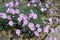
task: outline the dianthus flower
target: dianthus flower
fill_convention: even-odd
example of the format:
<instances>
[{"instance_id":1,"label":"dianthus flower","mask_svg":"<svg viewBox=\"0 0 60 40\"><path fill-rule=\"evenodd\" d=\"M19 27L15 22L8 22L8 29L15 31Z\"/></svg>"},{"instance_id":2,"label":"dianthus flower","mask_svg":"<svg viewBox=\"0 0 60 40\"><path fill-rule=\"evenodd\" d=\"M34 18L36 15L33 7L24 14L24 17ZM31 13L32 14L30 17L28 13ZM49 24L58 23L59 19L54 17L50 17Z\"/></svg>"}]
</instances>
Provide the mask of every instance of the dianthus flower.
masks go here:
<instances>
[{"instance_id":1,"label":"dianthus flower","mask_svg":"<svg viewBox=\"0 0 60 40\"><path fill-rule=\"evenodd\" d=\"M34 31L35 36L39 36L39 32L38 31Z\"/></svg>"},{"instance_id":2,"label":"dianthus flower","mask_svg":"<svg viewBox=\"0 0 60 40\"><path fill-rule=\"evenodd\" d=\"M11 26L13 26L14 23L11 19L8 24Z\"/></svg>"},{"instance_id":3,"label":"dianthus flower","mask_svg":"<svg viewBox=\"0 0 60 40\"><path fill-rule=\"evenodd\" d=\"M31 21L29 24L28 22L28 26L32 32L33 30L34 32L35 28L34 25Z\"/></svg>"},{"instance_id":4,"label":"dianthus flower","mask_svg":"<svg viewBox=\"0 0 60 40\"><path fill-rule=\"evenodd\" d=\"M36 27L39 28L40 28L40 24L36 24Z\"/></svg>"},{"instance_id":5,"label":"dianthus flower","mask_svg":"<svg viewBox=\"0 0 60 40\"><path fill-rule=\"evenodd\" d=\"M39 33L42 32L42 28L37 28L37 30Z\"/></svg>"},{"instance_id":6,"label":"dianthus flower","mask_svg":"<svg viewBox=\"0 0 60 40\"><path fill-rule=\"evenodd\" d=\"M21 30L17 29L15 30L17 31L15 31L18 36L20 36Z\"/></svg>"}]
</instances>

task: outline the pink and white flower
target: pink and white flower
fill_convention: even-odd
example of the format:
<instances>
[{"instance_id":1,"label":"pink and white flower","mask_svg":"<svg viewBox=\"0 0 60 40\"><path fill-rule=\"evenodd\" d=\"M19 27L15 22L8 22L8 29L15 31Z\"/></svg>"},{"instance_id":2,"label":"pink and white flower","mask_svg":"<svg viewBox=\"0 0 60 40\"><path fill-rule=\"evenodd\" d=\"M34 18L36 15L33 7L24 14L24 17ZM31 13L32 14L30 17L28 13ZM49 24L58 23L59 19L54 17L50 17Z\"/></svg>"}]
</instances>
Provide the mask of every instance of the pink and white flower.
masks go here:
<instances>
[{"instance_id":1,"label":"pink and white flower","mask_svg":"<svg viewBox=\"0 0 60 40\"><path fill-rule=\"evenodd\" d=\"M29 14L29 18L37 19L38 16L36 16L38 15L32 12L33 13Z\"/></svg>"},{"instance_id":2,"label":"pink and white flower","mask_svg":"<svg viewBox=\"0 0 60 40\"><path fill-rule=\"evenodd\" d=\"M28 3L27 6L30 6L30 3Z\"/></svg>"},{"instance_id":3,"label":"pink and white flower","mask_svg":"<svg viewBox=\"0 0 60 40\"><path fill-rule=\"evenodd\" d=\"M28 22L28 26L32 32L33 30L34 32L35 28L34 25L31 21L29 24Z\"/></svg>"},{"instance_id":4,"label":"pink and white flower","mask_svg":"<svg viewBox=\"0 0 60 40\"><path fill-rule=\"evenodd\" d=\"M2 16L3 19L6 19L7 18L7 14L5 13L3 13Z\"/></svg>"},{"instance_id":5,"label":"pink and white flower","mask_svg":"<svg viewBox=\"0 0 60 40\"><path fill-rule=\"evenodd\" d=\"M52 24L52 18L49 18L50 24Z\"/></svg>"},{"instance_id":6,"label":"pink and white flower","mask_svg":"<svg viewBox=\"0 0 60 40\"><path fill-rule=\"evenodd\" d=\"M26 26L28 24L28 20L24 20L23 23L22 27Z\"/></svg>"},{"instance_id":7,"label":"pink and white flower","mask_svg":"<svg viewBox=\"0 0 60 40\"><path fill-rule=\"evenodd\" d=\"M49 37L49 40L57 40L56 37Z\"/></svg>"},{"instance_id":8,"label":"pink and white flower","mask_svg":"<svg viewBox=\"0 0 60 40\"><path fill-rule=\"evenodd\" d=\"M15 15L15 10L11 10L13 15L14 13Z\"/></svg>"},{"instance_id":9,"label":"pink and white flower","mask_svg":"<svg viewBox=\"0 0 60 40\"><path fill-rule=\"evenodd\" d=\"M15 14L15 10L12 8L11 7L9 11L11 14Z\"/></svg>"},{"instance_id":10,"label":"pink and white flower","mask_svg":"<svg viewBox=\"0 0 60 40\"><path fill-rule=\"evenodd\" d=\"M14 7L14 4L12 0L10 3L9 1L9 7Z\"/></svg>"},{"instance_id":11,"label":"pink and white flower","mask_svg":"<svg viewBox=\"0 0 60 40\"><path fill-rule=\"evenodd\" d=\"M28 18L25 14L23 17L23 20L27 20Z\"/></svg>"},{"instance_id":12,"label":"pink and white flower","mask_svg":"<svg viewBox=\"0 0 60 40\"><path fill-rule=\"evenodd\" d=\"M37 19L37 14L33 13L32 12L33 19Z\"/></svg>"},{"instance_id":13,"label":"pink and white flower","mask_svg":"<svg viewBox=\"0 0 60 40\"><path fill-rule=\"evenodd\" d=\"M21 16L20 18L19 16L17 20L19 21L17 22L19 22L23 21L22 20Z\"/></svg>"},{"instance_id":14,"label":"pink and white flower","mask_svg":"<svg viewBox=\"0 0 60 40\"><path fill-rule=\"evenodd\" d=\"M18 15L20 16L19 17L23 18L24 16L24 14L22 13Z\"/></svg>"},{"instance_id":15,"label":"pink and white flower","mask_svg":"<svg viewBox=\"0 0 60 40\"><path fill-rule=\"evenodd\" d=\"M36 24L36 27L39 28L40 28L40 24Z\"/></svg>"},{"instance_id":16,"label":"pink and white flower","mask_svg":"<svg viewBox=\"0 0 60 40\"><path fill-rule=\"evenodd\" d=\"M42 32L42 28L37 28L37 30L40 34Z\"/></svg>"},{"instance_id":17,"label":"pink and white flower","mask_svg":"<svg viewBox=\"0 0 60 40\"><path fill-rule=\"evenodd\" d=\"M14 23L11 19L8 24L11 26L13 26Z\"/></svg>"},{"instance_id":18,"label":"pink and white flower","mask_svg":"<svg viewBox=\"0 0 60 40\"><path fill-rule=\"evenodd\" d=\"M23 18L23 20L27 20L29 18L27 16L23 14L19 14L19 17Z\"/></svg>"},{"instance_id":19,"label":"pink and white flower","mask_svg":"<svg viewBox=\"0 0 60 40\"><path fill-rule=\"evenodd\" d=\"M20 36L21 30L18 29L15 31L18 36Z\"/></svg>"},{"instance_id":20,"label":"pink and white flower","mask_svg":"<svg viewBox=\"0 0 60 40\"><path fill-rule=\"evenodd\" d=\"M35 36L39 36L39 32L38 31L34 31Z\"/></svg>"},{"instance_id":21,"label":"pink and white flower","mask_svg":"<svg viewBox=\"0 0 60 40\"><path fill-rule=\"evenodd\" d=\"M19 6L19 2L17 1L16 0L15 6Z\"/></svg>"},{"instance_id":22,"label":"pink and white flower","mask_svg":"<svg viewBox=\"0 0 60 40\"><path fill-rule=\"evenodd\" d=\"M15 12L17 14L19 14L20 10L18 9L16 9Z\"/></svg>"},{"instance_id":23,"label":"pink and white flower","mask_svg":"<svg viewBox=\"0 0 60 40\"><path fill-rule=\"evenodd\" d=\"M53 37L49 37L49 40L53 40Z\"/></svg>"},{"instance_id":24,"label":"pink and white flower","mask_svg":"<svg viewBox=\"0 0 60 40\"><path fill-rule=\"evenodd\" d=\"M54 40L57 40L56 36L55 38L54 36Z\"/></svg>"},{"instance_id":25,"label":"pink and white flower","mask_svg":"<svg viewBox=\"0 0 60 40\"><path fill-rule=\"evenodd\" d=\"M38 0L31 0L30 2L34 3L38 2Z\"/></svg>"},{"instance_id":26,"label":"pink and white flower","mask_svg":"<svg viewBox=\"0 0 60 40\"><path fill-rule=\"evenodd\" d=\"M51 9L49 10L50 14L53 14L53 11Z\"/></svg>"},{"instance_id":27,"label":"pink and white flower","mask_svg":"<svg viewBox=\"0 0 60 40\"><path fill-rule=\"evenodd\" d=\"M49 32L49 25L46 25L44 29L42 30L47 33Z\"/></svg>"},{"instance_id":28,"label":"pink and white flower","mask_svg":"<svg viewBox=\"0 0 60 40\"><path fill-rule=\"evenodd\" d=\"M49 5L47 4L45 4L46 8L49 8Z\"/></svg>"},{"instance_id":29,"label":"pink and white flower","mask_svg":"<svg viewBox=\"0 0 60 40\"><path fill-rule=\"evenodd\" d=\"M57 28L53 29L55 28L51 28L51 33L53 33L57 32Z\"/></svg>"},{"instance_id":30,"label":"pink and white flower","mask_svg":"<svg viewBox=\"0 0 60 40\"><path fill-rule=\"evenodd\" d=\"M11 14L15 14L15 10L12 8L8 8L6 11L6 12Z\"/></svg>"},{"instance_id":31,"label":"pink and white flower","mask_svg":"<svg viewBox=\"0 0 60 40\"><path fill-rule=\"evenodd\" d=\"M7 17L8 20L11 20L12 18L9 14Z\"/></svg>"},{"instance_id":32,"label":"pink and white flower","mask_svg":"<svg viewBox=\"0 0 60 40\"><path fill-rule=\"evenodd\" d=\"M39 9L43 12L45 11L45 8L43 8Z\"/></svg>"}]
</instances>

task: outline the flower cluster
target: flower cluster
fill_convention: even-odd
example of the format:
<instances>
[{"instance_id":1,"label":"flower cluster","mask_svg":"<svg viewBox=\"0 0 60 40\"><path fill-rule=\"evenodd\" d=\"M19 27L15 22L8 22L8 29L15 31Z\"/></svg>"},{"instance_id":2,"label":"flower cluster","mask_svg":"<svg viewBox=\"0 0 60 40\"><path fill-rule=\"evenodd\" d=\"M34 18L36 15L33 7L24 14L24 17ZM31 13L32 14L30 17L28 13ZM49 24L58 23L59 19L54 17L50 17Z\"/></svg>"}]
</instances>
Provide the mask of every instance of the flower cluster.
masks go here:
<instances>
[{"instance_id":1,"label":"flower cluster","mask_svg":"<svg viewBox=\"0 0 60 40\"><path fill-rule=\"evenodd\" d=\"M34 34L35 34L36 36L39 36L39 33L41 33L42 32L42 28L40 28L40 24L36 24L36 27L35 27L35 24L33 22L30 22L31 19L32 17L34 20L38 18L37 14L35 12L33 12L33 10L30 10L30 14L28 16L21 12L21 13L19 9L14 9L14 7L18 7L19 6L19 2L17 1L15 3L13 1L9 2L4 5L7 7L6 13L3 12L0 13L0 18L8 20L8 22L7 25L12 26L13 27L15 25L18 24L18 25L21 25L21 28L24 29L27 25L30 30L33 31ZM17 35L20 36L21 33L22 33L22 30L18 28L16 29L16 31L15 31ZM17 17L17 22L15 22L13 21L15 17L18 15L18 17ZM23 23L22 22L23 21ZM16 15L16 16L15 15ZM22 25L21 24L22 24ZM36 29L37 28L37 29Z\"/></svg>"},{"instance_id":2,"label":"flower cluster","mask_svg":"<svg viewBox=\"0 0 60 40\"><path fill-rule=\"evenodd\" d=\"M5 20L8 20L6 24L6 27L8 24L8 27L12 27L17 29L15 31L16 35L20 36L21 34L27 34L30 32L33 32L30 34L32 34L38 37L39 36L41 35L39 34L43 32L48 34L50 30L51 34L52 33L54 33L58 30L56 28L52 28L50 29L50 25L54 24L51 22L53 22L53 18L50 17L48 18L49 24L44 26L44 27L43 29L40 23L36 23L36 24L33 22L31 22L31 19L36 20L38 19L40 15L34 12L35 11L31 9L31 10L28 11L31 12L27 15L22 12L21 13L22 8L21 10L18 8L20 4L20 2L19 1L15 1L15 3L12 1L5 4L5 5L7 8L6 13L2 12L0 12L0 19L2 19L3 20L0 24L4 24L2 22ZM49 9L49 5L53 3L49 3L49 1L46 1L48 2L44 5L46 6L43 6L41 0L40 1L38 0L31 0L27 5L28 7L37 7L37 4L36 4L38 1L38 5L40 9L39 8L39 13L40 11L42 15L43 12L47 12L48 8L51 15L52 13L53 15L53 11ZM56 38L50 37L49 40L54 40L52 39L56 40ZM58 17L57 19L56 17L56 23L60 22L59 21ZM45 25L47 23L43 20L42 20ZM26 33L26 29L27 30L28 33L27 33ZM24 11L26 11L25 9ZM38 15L39 15L39 16L38 17ZM26 6L26 5L25 5L25 6Z\"/></svg>"}]
</instances>

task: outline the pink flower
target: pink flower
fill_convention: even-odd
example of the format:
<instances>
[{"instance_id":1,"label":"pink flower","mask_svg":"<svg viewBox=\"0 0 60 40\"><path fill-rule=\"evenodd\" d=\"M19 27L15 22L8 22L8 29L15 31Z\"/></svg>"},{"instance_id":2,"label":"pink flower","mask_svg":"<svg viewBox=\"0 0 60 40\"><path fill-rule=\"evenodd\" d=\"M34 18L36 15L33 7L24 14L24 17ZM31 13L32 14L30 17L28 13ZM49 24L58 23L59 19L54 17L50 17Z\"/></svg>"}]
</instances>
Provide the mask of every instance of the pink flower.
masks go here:
<instances>
[{"instance_id":1,"label":"pink flower","mask_svg":"<svg viewBox=\"0 0 60 40\"><path fill-rule=\"evenodd\" d=\"M8 24L11 26L13 26L14 22L13 24L13 21L10 20Z\"/></svg>"},{"instance_id":2,"label":"pink flower","mask_svg":"<svg viewBox=\"0 0 60 40\"><path fill-rule=\"evenodd\" d=\"M22 27L23 27L28 24L28 20L24 20L23 23Z\"/></svg>"},{"instance_id":3,"label":"pink flower","mask_svg":"<svg viewBox=\"0 0 60 40\"><path fill-rule=\"evenodd\" d=\"M37 14L33 13L32 12L33 19L37 19Z\"/></svg>"},{"instance_id":4,"label":"pink flower","mask_svg":"<svg viewBox=\"0 0 60 40\"><path fill-rule=\"evenodd\" d=\"M42 32L42 28L37 28L37 30L39 33Z\"/></svg>"},{"instance_id":5,"label":"pink flower","mask_svg":"<svg viewBox=\"0 0 60 40\"><path fill-rule=\"evenodd\" d=\"M52 2L48 0L47 2L48 4L52 4Z\"/></svg>"},{"instance_id":6,"label":"pink flower","mask_svg":"<svg viewBox=\"0 0 60 40\"><path fill-rule=\"evenodd\" d=\"M23 15L23 20L27 20L29 18L25 15Z\"/></svg>"},{"instance_id":7,"label":"pink flower","mask_svg":"<svg viewBox=\"0 0 60 40\"><path fill-rule=\"evenodd\" d=\"M30 2L34 3L38 2L38 0L31 0Z\"/></svg>"},{"instance_id":8,"label":"pink flower","mask_svg":"<svg viewBox=\"0 0 60 40\"><path fill-rule=\"evenodd\" d=\"M40 28L40 24L36 24L36 27L39 28Z\"/></svg>"},{"instance_id":9,"label":"pink flower","mask_svg":"<svg viewBox=\"0 0 60 40\"><path fill-rule=\"evenodd\" d=\"M6 12L11 14L15 14L15 10L12 8L8 8L6 11Z\"/></svg>"},{"instance_id":10,"label":"pink flower","mask_svg":"<svg viewBox=\"0 0 60 40\"><path fill-rule=\"evenodd\" d=\"M8 8L9 13L12 13L13 9L14 8Z\"/></svg>"},{"instance_id":11,"label":"pink flower","mask_svg":"<svg viewBox=\"0 0 60 40\"><path fill-rule=\"evenodd\" d=\"M32 32L33 30L34 32L35 28L34 25L31 21L29 24L28 22L28 26Z\"/></svg>"},{"instance_id":12,"label":"pink flower","mask_svg":"<svg viewBox=\"0 0 60 40\"><path fill-rule=\"evenodd\" d=\"M56 37L49 37L49 40L57 40Z\"/></svg>"},{"instance_id":13,"label":"pink flower","mask_svg":"<svg viewBox=\"0 0 60 40\"><path fill-rule=\"evenodd\" d=\"M39 32L38 31L34 31L35 36L39 36Z\"/></svg>"},{"instance_id":14,"label":"pink flower","mask_svg":"<svg viewBox=\"0 0 60 40\"><path fill-rule=\"evenodd\" d=\"M52 20L52 18L49 18L50 23Z\"/></svg>"},{"instance_id":15,"label":"pink flower","mask_svg":"<svg viewBox=\"0 0 60 40\"><path fill-rule=\"evenodd\" d=\"M55 28L55 32L57 32L57 28Z\"/></svg>"},{"instance_id":16,"label":"pink flower","mask_svg":"<svg viewBox=\"0 0 60 40\"><path fill-rule=\"evenodd\" d=\"M49 37L49 40L53 40L53 38L51 37Z\"/></svg>"},{"instance_id":17,"label":"pink flower","mask_svg":"<svg viewBox=\"0 0 60 40\"><path fill-rule=\"evenodd\" d=\"M48 33L49 29L49 25L45 26L46 27L42 30L47 33Z\"/></svg>"},{"instance_id":18,"label":"pink flower","mask_svg":"<svg viewBox=\"0 0 60 40\"><path fill-rule=\"evenodd\" d=\"M7 18L7 14L5 13L3 13L2 16L3 19L6 19Z\"/></svg>"},{"instance_id":19,"label":"pink flower","mask_svg":"<svg viewBox=\"0 0 60 40\"><path fill-rule=\"evenodd\" d=\"M18 9L16 9L15 12L17 14L19 14L20 10Z\"/></svg>"},{"instance_id":20,"label":"pink flower","mask_svg":"<svg viewBox=\"0 0 60 40\"><path fill-rule=\"evenodd\" d=\"M52 28L51 29L51 33L53 33L57 32L57 29L55 28L56 29Z\"/></svg>"},{"instance_id":21,"label":"pink flower","mask_svg":"<svg viewBox=\"0 0 60 40\"><path fill-rule=\"evenodd\" d=\"M6 10L8 12L6 13L15 14L15 10L13 8L9 8Z\"/></svg>"},{"instance_id":22,"label":"pink flower","mask_svg":"<svg viewBox=\"0 0 60 40\"><path fill-rule=\"evenodd\" d=\"M20 16L19 17L23 18L24 16L24 14L22 13L18 15Z\"/></svg>"},{"instance_id":23,"label":"pink flower","mask_svg":"<svg viewBox=\"0 0 60 40\"><path fill-rule=\"evenodd\" d=\"M48 4L44 5L47 7L45 8L49 8L49 5Z\"/></svg>"},{"instance_id":24,"label":"pink flower","mask_svg":"<svg viewBox=\"0 0 60 40\"><path fill-rule=\"evenodd\" d=\"M29 18L27 16L23 14L19 14L19 17L23 18L23 20L25 20Z\"/></svg>"},{"instance_id":25,"label":"pink flower","mask_svg":"<svg viewBox=\"0 0 60 40\"><path fill-rule=\"evenodd\" d=\"M53 14L53 12L50 8L49 12L50 10L50 14Z\"/></svg>"},{"instance_id":26,"label":"pink flower","mask_svg":"<svg viewBox=\"0 0 60 40\"><path fill-rule=\"evenodd\" d=\"M12 8L11 7L9 11L11 14L15 14L15 10Z\"/></svg>"},{"instance_id":27,"label":"pink flower","mask_svg":"<svg viewBox=\"0 0 60 40\"><path fill-rule=\"evenodd\" d=\"M11 10L13 15L14 13L15 15L15 10Z\"/></svg>"},{"instance_id":28,"label":"pink flower","mask_svg":"<svg viewBox=\"0 0 60 40\"><path fill-rule=\"evenodd\" d=\"M19 4L20 3L16 1L15 6L18 6Z\"/></svg>"},{"instance_id":29,"label":"pink flower","mask_svg":"<svg viewBox=\"0 0 60 40\"><path fill-rule=\"evenodd\" d=\"M36 14L32 12L33 13L29 14L29 18L32 18L33 16L33 19L37 19L37 14Z\"/></svg>"},{"instance_id":30,"label":"pink flower","mask_svg":"<svg viewBox=\"0 0 60 40\"><path fill-rule=\"evenodd\" d=\"M38 5L40 7L42 7L42 3L40 1Z\"/></svg>"},{"instance_id":31,"label":"pink flower","mask_svg":"<svg viewBox=\"0 0 60 40\"><path fill-rule=\"evenodd\" d=\"M10 15L8 15L7 18L9 20L11 20L12 19Z\"/></svg>"},{"instance_id":32,"label":"pink flower","mask_svg":"<svg viewBox=\"0 0 60 40\"><path fill-rule=\"evenodd\" d=\"M30 3L28 3L27 6L30 6Z\"/></svg>"},{"instance_id":33,"label":"pink flower","mask_svg":"<svg viewBox=\"0 0 60 40\"><path fill-rule=\"evenodd\" d=\"M23 21L22 20L21 16L20 18L19 16L17 20L19 21L17 22L19 22Z\"/></svg>"},{"instance_id":34,"label":"pink flower","mask_svg":"<svg viewBox=\"0 0 60 40\"><path fill-rule=\"evenodd\" d=\"M54 39L55 40L57 40L55 36Z\"/></svg>"},{"instance_id":35,"label":"pink flower","mask_svg":"<svg viewBox=\"0 0 60 40\"><path fill-rule=\"evenodd\" d=\"M11 1L10 3L9 1L9 7L13 7L14 5L15 4Z\"/></svg>"},{"instance_id":36,"label":"pink flower","mask_svg":"<svg viewBox=\"0 0 60 40\"><path fill-rule=\"evenodd\" d=\"M46 10L43 8L39 9L43 12Z\"/></svg>"},{"instance_id":37,"label":"pink flower","mask_svg":"<svg viewBox=\"0 0 60 40\"><path fill-rule=\"evenodd\" d=\"M20 36L21 30L18 29L15 31L18 36Z\"/></svg>"},{"instance_id":38,"label":"pink flower","mask_svg":"<svg viewBox=\"0 0 60 40\"><path fill-rule=\"evenodd\" d=\"M51 33L54 33L55 32L53 28L51 28Z\"/></svg>"},{"instance_id":39,"label":"pink flower","mask_svg":"<svg viewBox=\"0 0 60 40\"><path fill-rule=\"evenodd\" d=\"M49 18L50 24L52 24L52 18Z\"/></svg>"}]
</instances>

